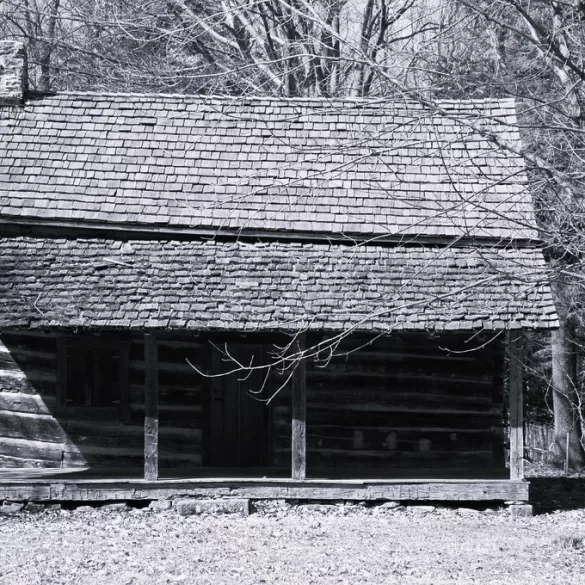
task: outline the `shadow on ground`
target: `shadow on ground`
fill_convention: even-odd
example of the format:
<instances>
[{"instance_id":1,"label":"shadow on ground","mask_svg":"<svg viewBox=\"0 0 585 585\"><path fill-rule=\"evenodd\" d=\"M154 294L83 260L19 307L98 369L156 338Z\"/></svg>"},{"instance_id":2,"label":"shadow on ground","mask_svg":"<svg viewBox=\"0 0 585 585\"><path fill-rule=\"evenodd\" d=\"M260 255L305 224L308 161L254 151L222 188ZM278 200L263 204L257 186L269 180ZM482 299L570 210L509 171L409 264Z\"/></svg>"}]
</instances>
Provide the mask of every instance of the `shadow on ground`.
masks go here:
<instances>
[{"instance_id":1,"label":"shadow on ground","mask_svg":"<svg viewBox=\"0 0 585 585\"><path fill-rule=\"evenodd\" d=\"M547 477L530 478L530 502L534 507L535 512L539 513L557 510L570 510L574 509L585 508L585 478Z\"/></svg>"}]
</instances>

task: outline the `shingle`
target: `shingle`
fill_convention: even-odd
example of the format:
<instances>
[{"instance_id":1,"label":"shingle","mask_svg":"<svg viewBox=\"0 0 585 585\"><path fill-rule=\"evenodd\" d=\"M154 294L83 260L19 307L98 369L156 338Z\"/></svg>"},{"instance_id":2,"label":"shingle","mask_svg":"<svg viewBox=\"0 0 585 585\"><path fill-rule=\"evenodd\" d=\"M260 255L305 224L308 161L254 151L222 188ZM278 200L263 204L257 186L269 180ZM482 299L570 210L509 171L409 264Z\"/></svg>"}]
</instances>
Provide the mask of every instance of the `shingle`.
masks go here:
<instances>
[{"instance_id":1,"label":"shingle","mask_svg":"<svg viewBox=\"0 0 585 585\"><path fill-rule=\"evenodd\" d=\"M328 330L352 327L362 330L387 332L396 329L427 330L493 329L527 327L545 329L559 326L550 292L542 277L545 267L541 252L535 248L495 249L412 247L348 246L275 242L262 244L240 244L236 242L131 240L123 245L118 241L99 239L51 239L17 237L0 239L0 326L67 327L152 327L198 329L293 329L304 326Z\"/></svg>"},{"instance_id":2,"label":"shingle","mask_svg":"<svg viewBox=\"0 0 585 585\"><path fill-rule=\"evenodd\" d=\"M233 227L285 230L301 229L311 232L460 235L512 238L535 238L534 217L521 159L501 151L461 123L463 115L483 120L487 128L499 133L500 125L488 120L493 111L506 119L515 116L512 100L449 101L442 104L451 117L445 120L431 115L414 102L388 103L342 99L334 106L321 100L207 98L198 96L59 94L32 100L12 119L8 139L0 142L0 160L5 168L15 169L8 182L0 175L0 217L37 217L35 201L45 202L50 185L57 185L58 202L46 216L49 220L67 219L76 208L74 194L58 187L91 178L91 187L100 199L100 209L92 214L92 221L123 223L167 224L216 229L224 225L220 215L208 214L210 203L225 209L237 207L238 213L232 215ZM159 221L141 214L135 191L156 191ZM192 184L201 205L176 206L174 191L166 185ZM16 211L12 201L20 190L30 190L26 172L35 178L35 193ZM437 209L448 209L448 219L437 214ZM518 135L507 130L510 140L519 140ZM44 152L31 147L42 143ZM226 195L218 203L217 193ZM86 186L75 192L87 193Z\"/></svg>"}]
</instances>

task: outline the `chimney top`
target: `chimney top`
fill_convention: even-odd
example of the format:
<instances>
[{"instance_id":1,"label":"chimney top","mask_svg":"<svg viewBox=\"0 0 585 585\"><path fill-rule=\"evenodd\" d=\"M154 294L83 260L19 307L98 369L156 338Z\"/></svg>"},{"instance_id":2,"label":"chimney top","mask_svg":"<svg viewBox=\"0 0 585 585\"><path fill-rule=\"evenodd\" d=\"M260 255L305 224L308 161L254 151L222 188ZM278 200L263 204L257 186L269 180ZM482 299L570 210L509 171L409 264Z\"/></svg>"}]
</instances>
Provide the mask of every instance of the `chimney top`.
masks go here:
<instances>
[{"instance_id":1,"label":"chimney top","mask_svg":"<svg viewBox=\"0 0 585 585\"><path fill-rule=\"evenodd\" d=\"M23 103L24 97L24 93L27 88L26 55L26 51L23 43L18 41L5 41L0 41L0 105L19 105Z\"/></svg>"}]
</instances>

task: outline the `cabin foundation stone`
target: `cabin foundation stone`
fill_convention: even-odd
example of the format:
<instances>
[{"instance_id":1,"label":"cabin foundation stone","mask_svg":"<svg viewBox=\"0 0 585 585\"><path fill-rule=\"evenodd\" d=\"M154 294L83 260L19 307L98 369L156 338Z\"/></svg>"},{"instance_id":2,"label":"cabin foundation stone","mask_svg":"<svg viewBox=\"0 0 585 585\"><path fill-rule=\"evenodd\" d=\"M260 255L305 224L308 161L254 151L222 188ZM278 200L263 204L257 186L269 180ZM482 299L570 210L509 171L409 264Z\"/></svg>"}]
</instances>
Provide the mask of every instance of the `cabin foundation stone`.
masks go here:
<instances>
[{"instance_id":1,"label":"cabin foundation stone","mask_svg":"<svg viewBox=\"0 0 585 585\"><path fill-rule=\"evenodd\" d=\"M513 504L508 507L509 511L512 516L519 517L533 517L533 506L529 504L523 503L521 504Z\"/></svg>"},{"instance_id":2,"label":"cabin foundation stone","mask_svg":"<svg viewBox=\"0 0 585 585\"><path fill-rule=\"evenodd\" d=\"M5 502L0 503L0 515L9 515L17 513L23 510L25 503L21 502Z\"/></svg>"},{"instance_id":3,"label":"cabin foundation stone","mask_svg":"<svg viewBox=\"0 0 585 585\"><path fill-rule=\"evenodd\" d=\"M149 505L148 509L156 511L163 511L170 510L172 507L172 501L170 500L153 500Z\"/></svg>"},{"instance_id":4,"label":"cabin foundation stone","mask_svg":"<svg viewBox=\"0 0 585 585\"><path fill-rule=\"evenodd\" d=\"M209 500L187 499L178 499L173 502L173 507L180 515L185 516L208 514L213 515L233 514L241 516L248 516L250 513L250 503L249 499L225 499Z\"/></svg>"}]
</instances>

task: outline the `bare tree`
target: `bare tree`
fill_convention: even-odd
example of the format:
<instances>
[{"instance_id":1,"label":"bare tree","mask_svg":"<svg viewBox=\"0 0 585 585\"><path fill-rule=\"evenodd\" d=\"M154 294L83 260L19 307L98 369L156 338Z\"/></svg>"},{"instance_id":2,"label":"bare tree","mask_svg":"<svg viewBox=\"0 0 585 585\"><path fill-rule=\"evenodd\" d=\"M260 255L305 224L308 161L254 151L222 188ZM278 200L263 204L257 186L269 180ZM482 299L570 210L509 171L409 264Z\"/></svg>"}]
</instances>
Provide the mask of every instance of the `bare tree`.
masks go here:
<instances>
[{"instance_id":1,"label":"bare tree","mask_svg":"<svg viewBox=\"0 0 585 585\"><path fill-rule=\"evenodd\" d=\"M578 331L582 326L583 273L580 258L584 250L583 213L583 168L585 117L583 83L585 79L585 29L583 25L584 8L582 2L523 2L515 0L500 2L457 0L466 10L468 19L475 18L493 31L491 65L484 81L474 85L490 86L492 91L515 97L520 107L519 124L526 148L538 158L527 157L543 238L548 246L545 252L557 276L551 280L562 326L552 335L552 378L555 430L555 451L560 461L565 458L566 440L569 435L569 459L573 467L584 467L582 397L585 389L579 385L578 357L582 352Z\"/></svg>"},{"instance_id":2,"label":"bare tree","mask_svg":"<svg viewBox=\"0 0 585 585\"><path fill-rule=\"evenodd\" d=\"M220 4L199 2L194 0L168 0L182 26L184 43L191 43L193 51L198 52L218 68L217 72L229 80L235 93L260 93L291 96L310 96L369 95L383 91L376 73L378 67L392 66L397 54L396 48L398 41L416 36L421 31L411 26L408 31L396 34L416 0L366 0L362 2L351 0L223 0Z\"/></svg>"},{"instance_id":3,"label":"bare tree","mask_svg":"<svg viewBox=\"0 0 585 585\"><path fill-rule=\"evenodd\" d=\"M30 85L32 89L43 92L55 90L93 90L151 92L195 92L200 90L202 84L193 77L191 70L201 66L197 57L185 57L182 41L174 32L174 19L167 9L167 0L3 0L0 16L0 33L1 37L22 39L28 47Z\"/></svg>"}]
</instances>

